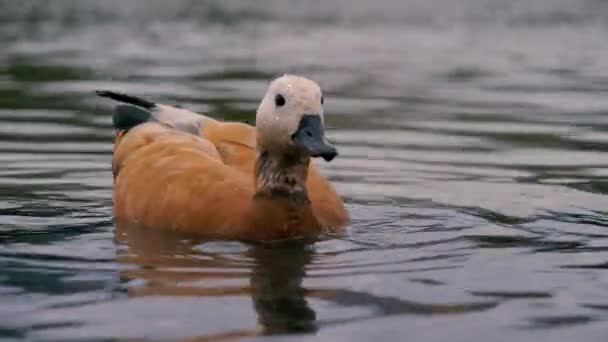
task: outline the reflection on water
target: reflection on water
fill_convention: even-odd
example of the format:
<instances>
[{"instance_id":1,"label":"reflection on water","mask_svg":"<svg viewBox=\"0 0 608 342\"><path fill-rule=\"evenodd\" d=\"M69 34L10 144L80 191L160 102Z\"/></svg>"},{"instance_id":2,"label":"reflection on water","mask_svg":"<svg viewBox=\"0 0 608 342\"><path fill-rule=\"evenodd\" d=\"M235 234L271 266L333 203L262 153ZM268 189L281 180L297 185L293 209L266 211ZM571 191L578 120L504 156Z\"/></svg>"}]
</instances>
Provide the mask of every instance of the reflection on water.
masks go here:
<instances>
[{"instance_id":1,"label":"reflection on water","mask_svg":"<svg viewBox=\"0 0 608 342\"><path fill-rule=\"evenodd\" d=\"M355 322L381 316L406 315L430 315L453 314L488 310L499 304L495 300L457 304L445 304L423 303L400 299L396 297L378 296L366 292L350 290L343 288L307 287L302 284L309 267L328 270L341 267L318 265L314 246L297 242L286 244L248 246L238 243L213 242L200 244L172 234L151 234L146 230L130 229L125 231L119 231L117 237L119 242L127 247L117 258L118 262L137 267L120 272L120 277L131 297L175 297L198 298L242 297L251 299L257 328L241 329L197 337L202 340L217 340L249 336L306 333L314 333L322 326L330 326ZM309 304L309 300L317 300L340 306L366 308L369 313L350 317L319 319L313 307ZM429 279L411 278L412 282L435 285L442 284ZM474 293L478 296L501 296L500 294L484 293ZM507 294L502 297L516 296L523 297L534 294ZM448 256L433 256L438 259Z\"/></svg>"},{"instance_id":2,"label":"reflection on water","mask_svg":"<svg viewBox=\"0 0 608 342\"><path fill-rule=\"evenodd\" d=\"M314 291L308 291L303 288L302 281L305 276L305 268L311 261L313 254L310 246L301 245L289 246L249 246L227 243L213 243L202 245L197 249L197 244L171 241L172 236L159 242L157 237L150 239L145 232L130 232L122 235L121 239L129 248L129 255L119 258L120 262L141 266L136 270L124 271L120 278L127 283L132 279L143 280L146 284L129 287L129 292L132 297L151 296L218 297L235 296L251 298L259 328L232 332L231 335L279 334L284 333L313 332L317 330L315 311L307 304L306 295L314 295Z\"/></svg>"},{"instance_id":3,"label":"reflection on water","mask_svg":"<svg viewBox=\"0 0 608 342\"><path fill-rule=\"evenodd\" d=\"M0 340L154 340L173 341L263 339L272 334L278 340L397 340L395 336L421 341L520 340L605 341L608 241L608 147L607 92L606 5L598 1L531 0L524 3L495 0L415 1L265 1L250 4L239 1L91 1L58 0L51 3L0 1L0 204ZM301 73L318 80L324 89L329 136L339 148L341 157L321 167L345 198L353 220L348 236L316 243L264 246L194 240L187 236L115 228L112 215L110 164L113 138L109 104L94 97L95 89L113 89L204 112L216 117L250 122L269 79L285 72Z\"/></svg>"},{"instance_id":4,"label":"reflection on water","mask_svg":"<svg viewBox=\"0 0 608 342\"><path fill-rule=\"evenodd\" d=\"M309 333L318 330L315 311L308 305L305 296L307 294L302 286L302 280L305 275L305 268L310 262L312 258L312 251L302 246L277 251L260 248L256 248L250 253L255 262L250 279L251 295L258 318L265 334L294 333Z\"/></svg>"}]
</instances>

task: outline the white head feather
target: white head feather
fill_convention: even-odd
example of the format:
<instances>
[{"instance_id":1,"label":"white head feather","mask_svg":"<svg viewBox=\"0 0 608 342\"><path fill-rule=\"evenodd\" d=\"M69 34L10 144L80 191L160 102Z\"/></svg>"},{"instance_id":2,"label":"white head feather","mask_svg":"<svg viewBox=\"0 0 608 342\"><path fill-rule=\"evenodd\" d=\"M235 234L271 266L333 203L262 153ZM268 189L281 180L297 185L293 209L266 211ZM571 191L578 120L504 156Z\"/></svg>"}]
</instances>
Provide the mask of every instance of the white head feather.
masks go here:
<instances>
[{"instance_id":1,"label":"white head feather","mask_svg":"<svg viewBox=\"0 0 608 342\"><path fill-rule=\"evenodd\" d=\"M320 117L321 123L325 122L323 116L322 92L317 83L304 77L286 74L272 81L269 86L267 91L258 108L256 117L257 137L258 149L270 152L281 152L293 146L292 135L297 131L301 118L305 115L315 115Z\"/></svg>"}]
</instances>

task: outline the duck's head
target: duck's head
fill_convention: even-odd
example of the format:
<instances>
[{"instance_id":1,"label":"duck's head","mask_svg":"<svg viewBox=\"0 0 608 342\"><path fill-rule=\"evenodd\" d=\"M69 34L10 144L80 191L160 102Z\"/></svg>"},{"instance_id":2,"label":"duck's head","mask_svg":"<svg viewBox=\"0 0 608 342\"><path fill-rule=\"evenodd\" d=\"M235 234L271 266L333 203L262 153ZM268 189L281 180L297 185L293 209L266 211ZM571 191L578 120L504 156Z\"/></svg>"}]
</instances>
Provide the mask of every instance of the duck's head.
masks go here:
<instances>
[{"instance_id":1,"label":"duck's head","mask_svg":"<svg viewBox=\"0 0 608 342\"><path fill-rule=\"evenodd\" d=\"M284 75L272 81L258 109L256 119L258 149L265 152L282 154L295 151L302 152L312 157L321 157L327 161L331 161L337 154L337 150L327 141L324 131L323 95L319 86L313 81L303 77L292 75Z\"/></svg>"}]
</instances>

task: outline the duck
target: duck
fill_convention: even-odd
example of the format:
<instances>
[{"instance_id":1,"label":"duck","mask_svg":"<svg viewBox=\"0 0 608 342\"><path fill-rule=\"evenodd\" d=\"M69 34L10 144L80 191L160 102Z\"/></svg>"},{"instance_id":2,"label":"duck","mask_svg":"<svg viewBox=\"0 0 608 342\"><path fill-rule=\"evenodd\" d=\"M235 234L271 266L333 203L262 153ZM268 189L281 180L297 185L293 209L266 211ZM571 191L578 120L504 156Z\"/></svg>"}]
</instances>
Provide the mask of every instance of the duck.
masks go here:
<instances>
[{"instance_id":1,"label":"duck","mask_svg":"<svg viewBox=\"0 0 608 342\"><path fill-rule=\"evenodd\" d=\"M108 90L97 90L96 95L120 102L113 107L112 120L114 131L112 163L113 187L112 195L114 219L117 225L155 230L168 230L195 235L206 239L263 242L296 238L313 239L344 232L350 220L342 198L331 183L323 176L315 161L320 158L329 163L339 155L337 149L326 137L324 119L324 98L320 86L314 81L303 76L286 74L270 81L256 111L255 125L242 122L221 120L177 106L156 103L139 97Z\"/></svg>"}]
</instances>

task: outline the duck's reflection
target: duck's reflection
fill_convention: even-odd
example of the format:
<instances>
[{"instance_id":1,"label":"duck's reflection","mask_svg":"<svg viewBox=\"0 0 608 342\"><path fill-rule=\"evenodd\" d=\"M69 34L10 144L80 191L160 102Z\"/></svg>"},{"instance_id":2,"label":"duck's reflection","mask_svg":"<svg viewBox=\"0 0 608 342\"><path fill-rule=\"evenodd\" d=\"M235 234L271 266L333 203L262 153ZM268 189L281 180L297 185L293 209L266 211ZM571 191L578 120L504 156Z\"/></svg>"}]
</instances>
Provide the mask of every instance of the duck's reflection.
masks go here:
<instances>
[{"instance_id":1,"label":"duck's reflection","mask_svg":"<svg viewBox=\"0 0 608 342\"><path fill-rule=\"evenodd\" d=\"M129 293L133 297L152 296L222 297L234 296L251 297L259 325L259 329L245 329L226 331L220 334L200 337L187 341L225 341L249 336L315 332L320 327L355 322L383 316L407 315L440 315L484 311L495 307L501 302L497 300L471 301L444 304L416 302L394 297L380 296L365 292L351 290L346 287L304 289L302 282L314 255L311 245L293 243L270 246L237 245L236 249L210 243L202 244L166 232L132 229L126 230L117 228L117 240L126 247L118 258L120 262L136 267L122 272L122 276L127 285ZM370 312L357 317L326 319L320 323L315 312L307 302L306 298L314 298L346 307L367 307Z\"/></svg>"},{"instance_id":2,"label":"duck's reflection","mask_svg":"<svg viewBox=\"0 0 608 342\"><path fill-rule=\"evenodd\" d=\"M313 252L309 245L295 243L281 246L248 246L242 245L235 251L224 251L212 252L199 248L202 244L168 233L147 231L134 228L124 229L117 228L116 237L119 243L125 247L118 257L119 262L136 267L123 271L120 276L127 284L129 295L134 297L151 296L201 296L205 297L238 296L251 296L260 329L227 332L226 336L206 336L204 340L227 339L263 334L300 333L317 331L315 312L307 303L302 285L306 267L311 261Z\"/></svg>"},{"instance_id":3,"label":"duck's reflection","mask_svg":"<svg viewBox=\"0 0 608 342\"><path fill-rule=\"evenodd\" d=\"M317 330L315 311L308 304L305 297L305 291L302 286L302 280L305 275L305 267L311 262L312 256L311 250L302 245L296 245L271 248L257 247L250 250L250 254L256 262L250 278L251 293L258 319L266 334L274 334L294 332L312 332Z\"/></svg>"}]
</instances>

